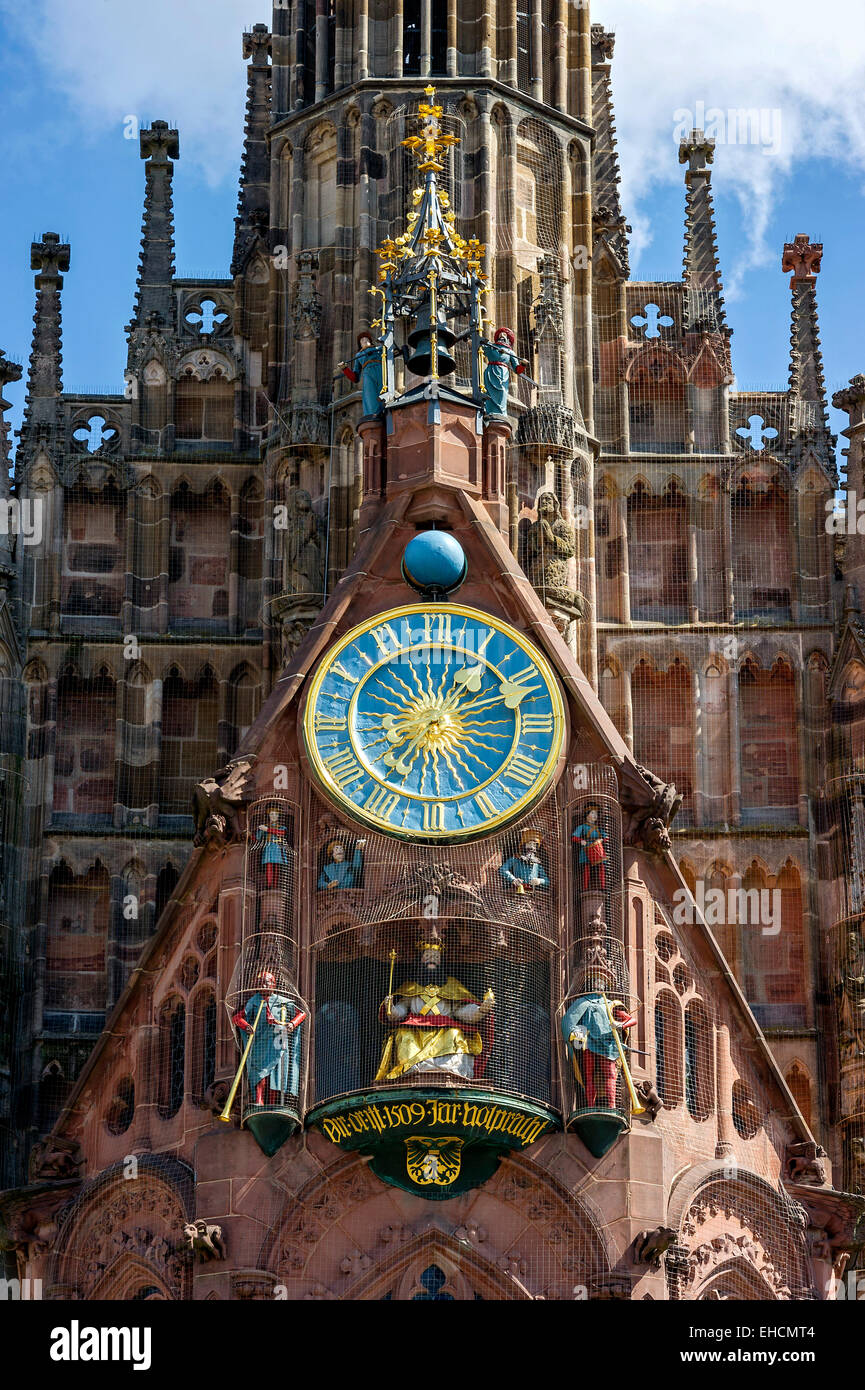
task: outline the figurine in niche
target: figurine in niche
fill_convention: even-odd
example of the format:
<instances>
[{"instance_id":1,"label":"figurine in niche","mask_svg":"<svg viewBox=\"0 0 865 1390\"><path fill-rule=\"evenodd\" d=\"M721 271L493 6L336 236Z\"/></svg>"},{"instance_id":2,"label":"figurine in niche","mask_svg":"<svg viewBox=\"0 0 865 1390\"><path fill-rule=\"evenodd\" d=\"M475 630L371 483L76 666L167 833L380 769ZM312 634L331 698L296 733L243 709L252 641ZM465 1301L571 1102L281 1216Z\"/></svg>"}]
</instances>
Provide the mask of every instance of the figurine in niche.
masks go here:
<instances>
[{"instance_id":1,"label":"figurine in niche","mask_svg":"<svg viewBox=\"0 0 865 1390\"><path fill-rule=\"evenodd\" d=\"M324 569L323 546L319 519L315 512L310 492L301 488L291 490L287 504L288 522L285 538L285 587L288 592L319 596L324 592Z\"/></svg>"},{"instance_id":2,"label":"figurine in niche","mask_svg":"<svg viewBox=\"0 0 865 1390\"><path fill-rule=\"evenodd\" d=\"M536 504L537 520L530 524L527 539L528 576L535 587L549 592L549 596L574 604L576 596L569 583L569 561L576 553L575 529L563 518L559 500L554 491L548 490L539 493Z\"/></svg>"},{"instance_id":3,"label":"figurine in niche","mask_svg":"<svg viewBox=\"0 0 865 1390\"><path fill-rule=\"evenodd\" d=\"M253 847L262 849L261 862L264 869L266 888L271 889L279 886L279 870L287 868L289 863L288 846L288 830L280 824L281 814L279 808L271 807L267 813L267 823L258 826L258 833Z\"/></svg>"},{"instance_id":4,"label":"figurine in niche","mask_svg":"<svg viewBox=\"0 0 865 1390\"><path fill-rule=\"evenodd\" d=\"M520 853L510 857L503 862L499 870L500 876L509 889L518 894L549 888L549 880L540 858L540 852L543 841L540 832L534 829L525 829L520 836Z\"/></svg>"},{"instance_id":5,"label":"figurine in niche","mask_svg":"<svg viewBox=\"0 0 865 1390\"><path fill-rule=\"evenodd\" d=\"M572 840L578 851L579 885L584 893L594 887L604 892L606 886L606 877L605 866L607 858L606 833L602 830L600 822L600 808L597 803L589 802L583 809L581 822L573 831Z\"/></svg>"},{"instance_id":6,"label":"figurine in niche","mask_svg":"<svg viewBox=\"0 0 865 1390\"><path fill-rule=\"evenodd\" d=\"M514 350L515 336L510 328L501 327L496 330L492 343L482 340L479 348L488 362L483 373L485 395L484 408L486 414L502 416L506 415L510 374L521 375L525 370L525 364L521 362Z\"/></svg>"},{"instance_id":7,"label":"figurine in niche","mask_svg":"<svg viewBox=\"0 0 865 1390\"><path fill-rule=\"evenodd\" d=\"M608 999L606 990L615 986L615 974L606 959L606 952L599 938L593 938L593 948L578 978L578 987L584 990L566 1008L561 1021L561 1027L567 1055L571 1058L575 1078L584 1091L586 1107L616 1109L616 1086L619 1065L627 1068L621 1036L637 1022L620 999Z\"/></svg>"},{"instance_id":8,"label":"figurine in niche","mask_svg":"<svg viewBox=\"0 0 865 1390\"><path fill-rule=\"evenodd\" d=\"M258 988L232 1017L232 1021L242 1033L254 1035L246 1060L247 1078L255 1105L282 1104L286 1096L296 1097L299 1089L301 1050L301 1026L307 1015L297 1000L285 993L277 992L275 975L269 970L262 970L258 977Z\"/></svg>"},{"instance_id":9,"label":"figurine in niche","mask_svg":"<svg viewBox=\"0 0 865 1390\"><path fill-rule=\"evenodd\" d=\"M362 408L364 417L374 417L382 414L384 406L381 397L383 376L381 347L374 344L371 332L364 330L357 336L357 350L351 368L344 361L338 364L344 375L353 383L361 382Z\"/></svg>"},{"instance_id":10,"label":"figurine in niche","mask_svg":"<svg viewBox=\"0 0 865 1390\"><path fill-rule=\"evenodd\" d=\"M333 839L327 845L325 851L325 859L320 871L317 885L319 890L342 889L350 889L359 885L364 867L363 849L366 843L365 839L356 840L352 860L347 859L345 846L341 840Z\"/></svg>"},{"instance_id":11,"label":"figurine in niche","mask_svg":"<svg viewBox=\"0 0 865 1390\"><path fill-rule=\"evenodd\" d=\"M422 968L418 978L412 978L387 995L380 1007L380 1022L392 1025L375 1078L376 1082L395 1080L409 1074L444 1071L467 1080L478 1079L485 1071L492 1043L492 1011L496 1000L489 988L480 1002L453 976L444 977L442 965L443 944L439 939L418 942Z\"/></svg>"}]
</instances>

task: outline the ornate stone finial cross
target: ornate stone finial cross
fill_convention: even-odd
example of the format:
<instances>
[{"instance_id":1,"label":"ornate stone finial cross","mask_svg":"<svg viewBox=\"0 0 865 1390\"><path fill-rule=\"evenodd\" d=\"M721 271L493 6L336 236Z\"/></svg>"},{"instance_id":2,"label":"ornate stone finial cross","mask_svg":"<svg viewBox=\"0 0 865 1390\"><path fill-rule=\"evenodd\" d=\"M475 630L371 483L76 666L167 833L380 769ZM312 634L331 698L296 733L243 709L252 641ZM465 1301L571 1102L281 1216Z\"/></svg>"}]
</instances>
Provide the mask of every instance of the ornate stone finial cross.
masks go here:
<instances>
[{"instance_id":1,"label":"ornate stone finial cross","mask_svg":"<svg viewBox=\"0 0 865 1390\"><path fill-rule=\"evenodd\" d=\"M139 136L140 146L140 158L149 159L154 163L163 164L179 157L179 138L177 129L171 129L164 120L156 120L149 129L142 129Z\"/></svg>"},{"instance_id":2,"label":"ornate stone finial cross","mask_svg":"<svg viewBox=\"0 0 865 1390\"><path fill-rule=\"evenodd\" d=\"M266 24L260 23L253 26L252 30L243 34L243 59L252 59L253 64L257 66L265 66L272 54L272 35Z\"/></svg>"},{"instance_id":3,"label":"ornate stone finial cross","mask_svg":"<svg viewBox=\"0 0 865 1390\"><path fill-rule=\"evenodd\" d=\"M807 234L798 234L792 243L785 244L782 262L782 272L792 272L792 280L814 280L821 269L823 247L823 243L812 243Z\"/></svg>"},{"instance_id":4,"label":"ornate stone finial cross","mask_svg":"<svg viewBox=\"0 0 865 1390\"><path fill-rule=\"evenodd\" d=\"M58 234L51 232L43 234L42 241L31 243L31 269L40 272L42 278L59 279L59 273L68 271L70 264L70 244L61 243Z\"/></svg>"},{"instance_id":5,"label":"ornate stone finial cross","mask_svg":"<svg viewBox=\"0 0 865 1390\"><path fill-rule=\"evenodd\" d=\"M748 420L748 427L743 426L737 427L736 434L743 442L747 440L755 452L762 452L765 448L765 441L779 437L777 429L767 426L763 417L755 414L750 416Z\"/></svg>"},{"instance_id":6,"label":"ornate stone finial cross","mask_svg":"<svg viewBox=\"0 0 865 1390\"><path fill-rule=\"evenodd\" d=\"M630 321L633 326L645 329L644 335L648 340L660 337L660 328L674 325L674 319L668 315L661 312L660 306L650 302L644 308L644 314L632 316Z\"/></svg>"},{"instance_id":7,"label":"ornate stone finial cross","mask_svg":"<svg viewBox=\"0 0 865 1390\"><path fill-rule=\"evenodd\" d=\"M679 164L689 163L689 174L703 173L707 171L708 166L714 162L715 141L712 137L707 137L702 129L693 129L690 135L679 144Z\"/></svg>"}]
</instances>

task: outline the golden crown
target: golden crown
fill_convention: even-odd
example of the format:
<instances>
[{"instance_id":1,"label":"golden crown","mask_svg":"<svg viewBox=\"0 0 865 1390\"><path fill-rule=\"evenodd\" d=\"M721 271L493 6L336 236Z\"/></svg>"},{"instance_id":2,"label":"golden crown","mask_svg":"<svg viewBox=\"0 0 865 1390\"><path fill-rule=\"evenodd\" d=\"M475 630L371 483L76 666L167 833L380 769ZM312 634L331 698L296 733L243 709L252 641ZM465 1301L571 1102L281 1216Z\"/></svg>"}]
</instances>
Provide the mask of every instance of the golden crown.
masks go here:
<instances>
[{"instance_id":1,"label":"golden crown","mask_svg":"<svg viewBox=\"0 0 865 1390\"><path fill-rule=\"evenodd\" d=\"M442 941L422 941L424 940L418 942L418 949L422 951L426 951L430 950L435 951L442 951L444 947Z\"/></svg>"}]
</instances>

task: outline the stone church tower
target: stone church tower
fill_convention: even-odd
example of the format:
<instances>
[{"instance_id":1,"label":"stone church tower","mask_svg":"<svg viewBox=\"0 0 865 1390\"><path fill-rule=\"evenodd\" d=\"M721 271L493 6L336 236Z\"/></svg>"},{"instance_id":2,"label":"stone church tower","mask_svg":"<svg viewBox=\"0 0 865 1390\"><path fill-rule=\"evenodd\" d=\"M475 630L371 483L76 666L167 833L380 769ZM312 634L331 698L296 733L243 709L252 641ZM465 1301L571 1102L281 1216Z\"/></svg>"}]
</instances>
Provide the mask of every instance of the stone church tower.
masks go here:
<instances>
[{"instance_id":1,"label":"stone church tower","mask_svg":"<svg viewBox=\"0 0 865 1390\"><path fill-rule=\"evenodd\" d=\"M681 282L631 281L610 84L613 38L566 0L291 1L243 37L249 92L233 257L226 280L176 277L172 190L181 137L160 120L139 134L145 181L141 251L123 394L83 396L63 392L60 299L72 252L51 232L31 247L37 306L14 496L39 504L40 536L11 542L0 619L0 677L12 716L0 732L6 807L0 850L33 888L0 902L10 987L0 1084L12 1154L1 1204L5 1248L57 1298L834 1298L861 1211L863 939L856 864L862 848L857 704L865 684L861 538L826 525L836 484L815 303L822 248L801 235L783 250L793 298L789 390L735 391L710 191L714 142L700 129L682 134L686 228ZM835 403L850 411L850 484L862 476L863 392L857 377ZM514 736L495 767L498 731L465 723L476 701ZM365 703L382 660L395 674ZM197 1219L185 1258L176 1240Z\"/></svg>"}]
</instances>

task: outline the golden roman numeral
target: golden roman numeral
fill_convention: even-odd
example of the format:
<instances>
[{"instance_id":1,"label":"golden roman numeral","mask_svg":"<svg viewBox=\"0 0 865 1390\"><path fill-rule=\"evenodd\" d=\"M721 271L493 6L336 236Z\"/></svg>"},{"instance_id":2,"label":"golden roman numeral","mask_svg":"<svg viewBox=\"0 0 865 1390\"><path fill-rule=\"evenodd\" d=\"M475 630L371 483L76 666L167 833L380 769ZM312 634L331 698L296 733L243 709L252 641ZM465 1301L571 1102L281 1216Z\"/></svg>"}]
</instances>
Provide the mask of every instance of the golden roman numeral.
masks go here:
<instances>
[{"instance_id":1,"label":"golden roman numeral","mask_svg":"<svg viewBox=\"0 0 865 1390\"><path fill-rule=\"evenodd\" d=\"M383 820L388 820L402 798L398 794L388 793L384 788L376 788L367 799L364 805L366 809Z\"/></svg>"},{"instance_id":2,"label":"golden roman numeral","mask_svg":"<svg viewBox=\"0 0 865 1390\"><path fill-rule=\"evenodd\" d=\"M541 733L551 733L553 729L553 718L552 714L534 714L528 713L522 716L522 727L524 732Z\"/></svg>"},{"instance_id":3,"label":"golden roman numeral","mask_svg":"<svg viewBox=\"0 0 865 1390\"><path fill-rule=\"evenodd\" d=\"M399 646L398 636L388 624L384 624L372 630L371 634L382 656L387 658L393 656Z\"/></svg>"},{"instance_id":4,"label":"golden roman numeral","mask_svg":"<svg viewBox=\"0 0 865 1390\"><path fill-rule=\"evenodd\" d=\"M445 830L445 808L443 803L433 802L423 804L423 830L436 832Z\"/></svg>"},{"instance_id":5,"label":"golden roman numeral","mask_svg":"<svg viewBox=\"0 0 865 1390\"><path fill-rule=\"evenodd\" d=\"M491 818L497 813L495 805L489 797L483 792L479 792L475 794L475 802L485 819Z\"/></svg>"},{"instance_id":6,"label":"golden roman numeral","mask_svg":"<svg viewBox=\"0 0 865 1390\"><path fill-rule=\"evenodd\" d=\"M542 767L541 763L521 754L517 754L513 758L504 774L528 787L534 783Z\"/></svg>"},{"instance_id":7,"label":"golden roman numeral","mask_svg":"<svg viewBox=\"0 0 865 1390\"><path fill-rule=\"evenodd\" d=\"M316 711L315 715L314 726L316 732L339 732L346 731L347 727L347 717L342 717L326 716Z\"/></svg>"},{"instance_id":8,"label":"golden roman numeral","mask_svg":"<svg viewBox=\"0 0 865 1390\"><path fill-rule=\"evenodd\" d=\"M343 750L324 759L325 764L329 769L337 785L342 789L359 780L364 780L365 775L351 752L347 750Z\"/></svg>"},{"instance_id":9,"label":"golden roman numeral","mask_svg":"<svg viewBox=\"0 0 865 1390\"><path fill-rule=\"evenodd\" d=\"M357 684L359 677L350 673L338 662L334 662L331 669L340 676L351 684Z\"/></svg>"}]
</instances>

